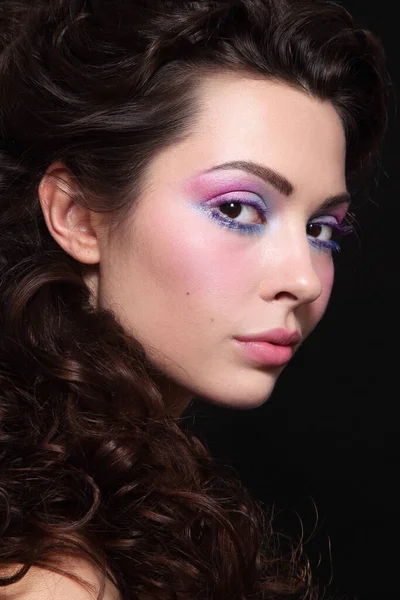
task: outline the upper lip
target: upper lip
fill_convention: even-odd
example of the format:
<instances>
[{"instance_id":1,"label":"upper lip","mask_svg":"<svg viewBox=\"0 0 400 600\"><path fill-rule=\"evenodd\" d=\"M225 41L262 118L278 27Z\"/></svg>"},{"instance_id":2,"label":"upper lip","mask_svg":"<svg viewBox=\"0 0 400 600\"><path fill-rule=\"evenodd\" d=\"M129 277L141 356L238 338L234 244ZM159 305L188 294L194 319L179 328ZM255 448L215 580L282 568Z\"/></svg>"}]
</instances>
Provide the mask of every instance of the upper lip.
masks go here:
<instances>
[{"instance_id":1,"label":"upper lip","mask_svg":"<svg viewBox=\"0 0 400 600\"><path fill-rule=\"evenodd\" d=\"M241 336L235 336L236 340L247 342L266 342L271 343L276 345L287 346L294 346L298 344L301 340L301 334L297 331L291 331L281 328L271 330L254 334L245 335Z\"/></svg>"}]
</instances>

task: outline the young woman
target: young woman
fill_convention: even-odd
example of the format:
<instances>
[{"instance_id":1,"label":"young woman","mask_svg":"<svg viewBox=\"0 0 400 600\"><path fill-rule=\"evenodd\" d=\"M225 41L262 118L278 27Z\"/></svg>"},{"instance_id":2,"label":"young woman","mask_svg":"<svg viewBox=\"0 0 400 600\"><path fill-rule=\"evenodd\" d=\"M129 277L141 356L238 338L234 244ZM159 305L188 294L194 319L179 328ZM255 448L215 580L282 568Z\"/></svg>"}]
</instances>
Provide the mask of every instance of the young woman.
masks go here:
<instances>
[{"instance_id":1,"label":"young woman","mask_svg":"<svg viewBox=\"0 0 400 600\"><path fill-rule=\"evenodd\" d=\"M342 6L317 0L247 0L186 2L182 0L50 0L28 4L9 0L1 5L0 108L0 532L1 598L37 599L237 599L313 597L307 561L279 550L262 509L238 483L217 469L201 442L178 425L179 417L194 395L230 407L255 408L267 399L286 363L325 313L334 278L333 253L339 249L339 234L348 231L349 179L373 164L385 129L387 84L381 47L372 35L358 27Z\"/></svg>"}]
</instances>

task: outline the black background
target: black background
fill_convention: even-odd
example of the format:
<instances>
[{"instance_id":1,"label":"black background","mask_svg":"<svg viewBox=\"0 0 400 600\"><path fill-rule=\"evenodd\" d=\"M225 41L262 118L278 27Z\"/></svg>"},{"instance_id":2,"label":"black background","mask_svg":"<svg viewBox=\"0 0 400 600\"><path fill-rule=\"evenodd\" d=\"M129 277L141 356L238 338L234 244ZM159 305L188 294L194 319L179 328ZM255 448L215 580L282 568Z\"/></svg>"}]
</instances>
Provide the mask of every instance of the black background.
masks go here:
<instances>
[{"instance_id":1,"label":"black background","mask_svg":"<svg viewBox=\"0 0 400 600\"><path fill-rule=\"evenodd\" d=\"M193 420L191 427L206 441L217 460L233 466L250 491L267 504L274 502L276 510L281 510L281 523L293 534L299 533L299 514L308 536L315 525L315 504L318 511L318 523L313 537L306 547L314 564L321 558L317 573L325 583L331 582L327 591L336 598L358 600L400 598L400 533L398 475L400 453L399 394L397 382L400 373L399 354L400 273L399 268L400 221L399 216L399 120L396 116L396 97L400 78L399 31L396 18L397 0L348 0L342 2L361 24L376 33L383 42L393 86L389 127L379 177L367 196L361 188L355 196L355 211L361 234L347 243L337 262L337 273L331 301L326 315L283 373L270 399L260 408L247 411L218 408L196 399L183 416Z\"/></svg>"}]
</instances>

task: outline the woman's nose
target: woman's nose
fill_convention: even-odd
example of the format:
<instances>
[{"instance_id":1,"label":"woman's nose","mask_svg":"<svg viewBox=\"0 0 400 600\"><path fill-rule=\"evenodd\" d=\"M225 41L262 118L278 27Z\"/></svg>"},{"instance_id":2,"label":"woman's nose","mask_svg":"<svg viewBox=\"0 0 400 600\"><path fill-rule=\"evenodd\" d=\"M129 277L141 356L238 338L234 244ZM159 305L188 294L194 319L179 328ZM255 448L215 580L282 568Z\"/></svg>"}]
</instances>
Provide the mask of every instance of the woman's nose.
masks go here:
<instances>
[{"instance_id":1,"label":"woman's nose","mask_svg":"<svg viewBox=\"0 0 400 600\"><path fill-rule=\"evenodd\" d=\"M290 299L298 305L310 303L316 300L322 294L322 284L320 276L315 267L315 260L313 260L313 253L320 251L311 247L305 234L302 239L286 240L281 249L275 248L273 266L273 273L269 267L261 284L260 295L267 300L277 300L286 298Z\"/></svg>"}]
</instances>

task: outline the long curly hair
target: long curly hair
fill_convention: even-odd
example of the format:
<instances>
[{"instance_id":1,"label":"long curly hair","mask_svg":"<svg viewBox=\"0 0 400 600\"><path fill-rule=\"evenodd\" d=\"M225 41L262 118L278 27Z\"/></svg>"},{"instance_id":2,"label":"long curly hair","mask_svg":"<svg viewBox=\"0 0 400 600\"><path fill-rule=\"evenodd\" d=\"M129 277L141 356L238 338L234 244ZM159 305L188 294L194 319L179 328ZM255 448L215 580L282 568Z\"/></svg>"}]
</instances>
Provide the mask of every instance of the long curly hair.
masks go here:
<instances>
[{"instance_id":1,"label":"long curly hair","mask_svg":"<svg viewBox=\"0 0 400 600\"><path fill-rule=\"evenodd\" d=\"M215 464L205 444L169 414L143 346L123 329L112 311L93 307L84 276L84 266L65 253L48 232L38 198L38 187L48 167L58 159L67 166L77 184L76 201L106 215L117 228L140 193L143 173L155 153L187 135L197 111L195 91L202 78L213 71L240 72L285 82L333 103L342 119L347 139L346 173L359 173L377 157L386 125L387 80L382 48L373 35L357 26L345 8L319 0L37 0L28 3L9 0L0 5L0 566L15 570L0 579L0 588L21 580L33 565L61 573L61 556L88 560L116 585L122 598L229 600L315 598L317 593L300 546L286 549L274 533L264 508L227 469Z\"/></svg>"}]
</instances>

